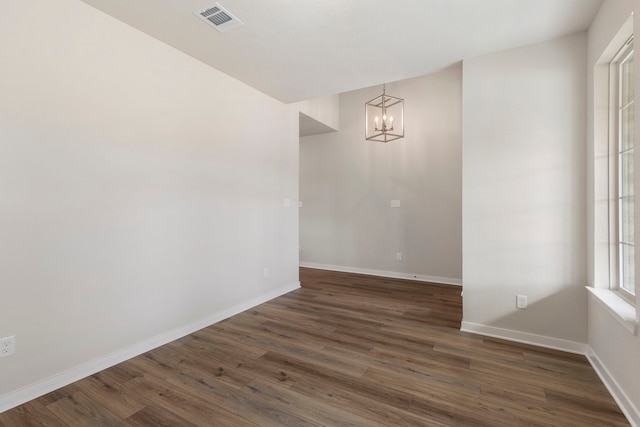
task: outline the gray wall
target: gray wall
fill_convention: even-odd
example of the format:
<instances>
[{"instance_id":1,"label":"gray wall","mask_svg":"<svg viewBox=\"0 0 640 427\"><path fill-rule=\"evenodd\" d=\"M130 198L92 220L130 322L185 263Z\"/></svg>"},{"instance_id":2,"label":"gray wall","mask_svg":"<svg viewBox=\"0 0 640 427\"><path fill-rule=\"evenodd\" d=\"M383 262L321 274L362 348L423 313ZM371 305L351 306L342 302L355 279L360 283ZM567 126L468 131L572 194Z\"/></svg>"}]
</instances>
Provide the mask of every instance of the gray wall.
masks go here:
<instances>
[{"instance_id":1,"label":"gray wall","mask_svg":"<svg viewBox=\"0 0 640 427\"><path fill-rule=\"evenodd\" d=\"M304 204L300 211L300 257L302 264L356 271L374 271L378 273L405 275L448 282L460 283L462 267L461 190L461 64L438 73L387 84L387 93L405 99L405 138L386 144L364 140L364 103L381 94L382 86L340 94L340 132L300 138L300 198ZM401 200L401 208L390 208L390 200ZM402 253L402 261L395 260L397 252Z\"/></svg>"},{"instance_id":2,"label":"gray wall","mask_svg":"<svg viewBox=\"0 0 640 427\"><path fill-rule=\"evenodd\" d=\"M6 7L0 19L2 71L0 82L0 246L0 337L16 335L16 354L0 360L0 410L13 402L13 392L35 385L35 391L45 391L102 363L106 364L151 345L231 312L298 285L298 211L295 207L298 191L298 111L256 91L81 2L35 0ZM292 208L284 208L284 198L294 200Z\"/></svg>"},{"instance_id":3,"label":"gray wall","mask_svg":"<svg viewBox=\"0 0 640 427\"><path fill-rule=\"evenodd\" d=\"M480 329L488 326L580 343L586 342L586 281L586 146L586 34L582 33L538 45L478 57L464 62L463 191L464 327ZM528 310L516 310L516 294L528 295Z\"/></svg>"}]
</instances>

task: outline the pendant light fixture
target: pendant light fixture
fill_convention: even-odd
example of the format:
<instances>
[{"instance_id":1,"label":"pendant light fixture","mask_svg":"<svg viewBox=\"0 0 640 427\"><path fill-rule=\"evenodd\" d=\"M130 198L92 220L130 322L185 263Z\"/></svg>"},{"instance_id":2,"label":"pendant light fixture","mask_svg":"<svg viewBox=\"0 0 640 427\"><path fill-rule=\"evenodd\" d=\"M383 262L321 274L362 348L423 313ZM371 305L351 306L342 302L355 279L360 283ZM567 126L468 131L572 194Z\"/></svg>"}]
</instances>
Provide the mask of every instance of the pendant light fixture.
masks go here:
<instances>
[{"instance_id":1,"label":"pendant light fixture","mask_svg":"<svg viewBox=\"0 0 640 427\"><path fill-rule=\"evenodd\" d=\"M383 85L383 94L365 103L365 139L374 141L387 142L402 138L404 137L404 101L403 99L392 96L386 94L386 85Z\"/></svg>"}]
</instances>

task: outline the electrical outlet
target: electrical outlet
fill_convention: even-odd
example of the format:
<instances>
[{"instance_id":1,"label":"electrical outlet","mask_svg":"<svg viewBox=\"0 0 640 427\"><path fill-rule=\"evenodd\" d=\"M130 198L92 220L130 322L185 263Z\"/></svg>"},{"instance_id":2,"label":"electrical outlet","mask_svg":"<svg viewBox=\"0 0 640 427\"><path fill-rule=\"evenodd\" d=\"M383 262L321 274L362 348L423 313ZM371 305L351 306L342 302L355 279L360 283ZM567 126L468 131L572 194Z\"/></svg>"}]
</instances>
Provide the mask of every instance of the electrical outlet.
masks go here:
<instances>
[{"instance_id":1,"label":"electrical outlet","mask_svg":"<svg viewBox=\"0 0 640 427\"><path fill-rule=\"evenodd\" d=\"M523 295L517 295L516 302L516 307L519 309L526 309L527 307L527 296Z\"/></svg>"},{"instance_id":2,"label":"electrical outlet","mask_svg":"<svg viewBox=\"0 0 640 427\"><path fill-rule=\"evenodd\" d=\"M265 267L263 270L263 276L264 278L268 278L270 273L269 268Z\"/></svg>"},{"instance_id":3,"label":"electrical outlet","mask_svg":"<svg viewBox=\"0 0 640 427\"><path fill-rule=\"evenodd\" d=\"M398 252L396 255L396 259L397 261L401 261L402 259L402 253Z\"/></svg>"},{"instance_id":4,"label":"electrical outlet","mask_svg":"<svg viewBox=\"0 0 640 427\"><path fill-rule=\"evenodd\" d=\"M11 336L4 338L0 339L0 357L8 356L14 353L15 347L15 336Z\"/></svg>"}]
</instances>

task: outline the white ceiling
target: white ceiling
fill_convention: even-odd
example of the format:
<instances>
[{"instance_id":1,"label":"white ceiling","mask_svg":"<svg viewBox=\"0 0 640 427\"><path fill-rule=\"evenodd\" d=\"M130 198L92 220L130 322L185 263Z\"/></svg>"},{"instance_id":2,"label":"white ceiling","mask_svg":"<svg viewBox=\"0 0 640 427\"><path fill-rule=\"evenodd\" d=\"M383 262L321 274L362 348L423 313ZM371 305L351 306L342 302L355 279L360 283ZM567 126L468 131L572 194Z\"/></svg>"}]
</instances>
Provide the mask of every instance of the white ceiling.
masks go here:
<instances>
[{"instance_id":1,"label":"white ceiling","mask_svg":"<svg viewBox=\"0 0 640 427\"><path fill-rule=\"evenodd\" d=\"M541 42L587 29L603 0L270 0L217 0L220 4L242 21L244 25L221 34L192 13L212 5L213 0L82 0L126 23L275 98L288 103L408 78L440 70L462 59L502 50Z\"/></svg>"}]
</instances>

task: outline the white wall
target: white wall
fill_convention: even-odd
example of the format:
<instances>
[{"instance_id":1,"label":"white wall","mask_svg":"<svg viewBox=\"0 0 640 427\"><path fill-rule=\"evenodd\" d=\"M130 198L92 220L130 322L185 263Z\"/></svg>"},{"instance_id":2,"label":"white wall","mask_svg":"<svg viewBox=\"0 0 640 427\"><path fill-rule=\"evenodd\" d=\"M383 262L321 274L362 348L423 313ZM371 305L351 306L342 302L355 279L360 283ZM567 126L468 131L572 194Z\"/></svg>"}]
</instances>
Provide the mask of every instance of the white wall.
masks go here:
<instances>
[{"instance_id":1,"label":"white wall","mask_svg":"<svg viewBox=\"0 0 640 427\"><path fill-rule=\"evenodd\" d=\"M589 79L588 167L587 182L589 183L588 228L590 240L588 255L589 269L589 286L608 288L608 237L606 233L608 201L606 197L607 161L607 132L605 128L608 124L608 76L607 57L623 40L615 40L617 34L629 19L633 11L640 12L640 2L627 0L607 0L603 4L589 31L588 71ZM633 424L640 426L640 338L632 334L590 293L588 308L588 340L591 356L610 389ZM640 74L635 72L636 99L640 99ZM640 24L636 18L633 24L637 47L637 36L640 32ZM636 212L636 229L640 229L640 214ZM640 133L636 133L636 146L640 146ZM636 129L640 129L640 117L636 117ZM636 265L640 265L640 252L636 257ZM636 156L636 171L640 159ZM640 183L636 181L636 186L640 188Z\"/></svg>"},{"instance_id":2,"label":"white wall","mask_svg":"<svg viewBox=\"0 0 640 427\"><path fill-rule=\"evenodd\" d=\"M36 1L5 3L0 19L0 244L0 337L16 335L16 354L0 359L0 411L15 402L15 393L113 354L223 314L298 285L298 209L283 207L285 197L298 204L298 112L76 0ZM269 267L269 277L263 277L263 268Z\"/></svg>"},{"instance_id":3,"label":"white wall","mask_svg":"<svg viewBox=\"0 0 640 427\"><path fill-rule=\"evenodd\" d=\"M463 132L463 240L464 328L507 336L515 330L511 337L541 337L557 346L569 346L586 341L586 235L585 203L586 55L586 34L578 34L545 43L488 55L464 61ZM528 295L528 310L516 310L516 294Z\"/></svg>"},{"instance_id":4,"label":"white wall","mask_svg":"<svg viewBox=\"0 0 640 427\"><path fill-rule=\"evenodd\" d=\"M300 159L300 198L304 204L300 212L301 261L305 264L332 266L358 271L362 270L413 275L449 282L461 282L461 66L457 65L445 71L408 80L387 84L387 93L405 99L405 138L386 144L364 140L364 103L381 94L381 86L340 94L340 132L301 138ZM390 208L391 199L401 201L401 208ZM395 260L397 252L402 253L402 261Z\"/></svg>"},{"instance_id":5,"label":"white wall","mask_svg":"<svg viewBox=\"0 0 640 427\"><path fill-rule=\"evenodd\" d=\"M298 109L302 113L325 125L334 130L339 130L340 125L339 110L339 105L340 99L339 95L332 95L303 101L293 104L293 107Z\"/></svg>"}]
</instances>

